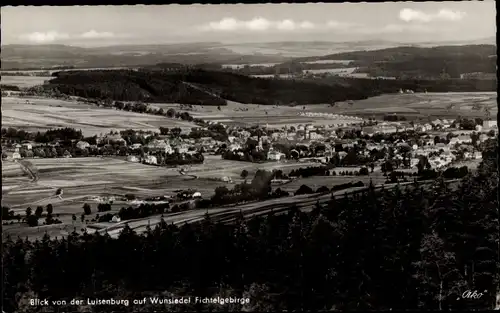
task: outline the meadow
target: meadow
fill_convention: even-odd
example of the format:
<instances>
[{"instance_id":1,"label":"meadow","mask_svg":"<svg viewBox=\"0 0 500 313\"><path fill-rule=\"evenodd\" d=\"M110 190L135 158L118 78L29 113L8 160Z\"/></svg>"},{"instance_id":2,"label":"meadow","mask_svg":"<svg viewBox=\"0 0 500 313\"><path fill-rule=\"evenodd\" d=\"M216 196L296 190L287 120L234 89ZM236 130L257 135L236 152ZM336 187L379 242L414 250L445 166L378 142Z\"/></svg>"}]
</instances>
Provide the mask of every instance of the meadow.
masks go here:
<instances>
[{"instance_id":1,"label":"meadow","mask_svg":"<svg viewBox=\"0 0 500 313\"><path fill-rule=\"evenodd\" d=\"M78 102L54 99L23 97L2 97L2 127L13 127L30 131L37 131L65 127L71 127L77 129L81 129L85 136L90 136L102 133L107 133L111 130L118 131L128 129L132 129L148 131L158 131L160 126L172 128L177 127L187 131L196 125L191 123L159 116L149 115L106 108L101 108Z\"/></svg>"},{"instance_id":2,"label":"meadow","mask_svg":"<svg viewBox=\"0 0 500 313\"><path fill-rule=\"evenodd\" d=\"M425 93L403 94L387 94L362 100L336 103L334 107L316 107L315 111L326 112L330 112L348 115L355 115L363 117L382 115L395 113L407 116L414 116L424 118L456 118L457 116L470 117L468 118L477 117L485 118L485 114L483 110L473 110L473 105L477 103L481 108L488 107L491 113L491 118L495 117L498 111L497 104L497 94L493 92L470 92L458 93L451 92L447 93ZM307 110L312 110L311 106L307 106Z\"/></svg>"},{"instance_id":3,"label":"meadow","mask_svg":"<svg viewBox=\"0 0 500 313\"><path fill-rule=\"evenodd\" d=\"M27 88L35 86L44 84L45 81L55 78L53 77L48 76L48 77L43 76L37 77L39 76L1 76L1 84L10 85L16 86L22 88Z\"/></svg>"}]
</instances>

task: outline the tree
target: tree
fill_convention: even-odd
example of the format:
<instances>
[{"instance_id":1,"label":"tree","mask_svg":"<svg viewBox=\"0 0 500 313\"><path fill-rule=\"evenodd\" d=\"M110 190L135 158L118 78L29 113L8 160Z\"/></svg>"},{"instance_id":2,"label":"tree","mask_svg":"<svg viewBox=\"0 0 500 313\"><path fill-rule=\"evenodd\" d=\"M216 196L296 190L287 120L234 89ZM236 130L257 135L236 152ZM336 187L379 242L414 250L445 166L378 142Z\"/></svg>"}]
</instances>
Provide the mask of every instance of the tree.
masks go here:
<instances>
[{"instance_id":1,"label":"tree","mask_svg":"<svg viewBox=\"0 0 500 313\"><path fill-rule=\"evenodd\" d=\"M32 212L32 209L29 207L28 207L25 212L26 212L26 217L27 217L31 216Z\"/></svg>"},{"instance_id":2,"label":"tree","mask_svg":"<svg viewBox=\"0 0 500 313\"><path fill-rule=\"evenodd\" d=\"M313 189L306 185L301 185L297 191L296 190L295 195L311 194L314 193Z\"/></svg>"},{"instance_id":3,"label":"tree","mask_svg":"<svg viewBox=\"0 0 500 313\"><path fill-rule=\"evenodd\" d=\"M53 212L53 205L51 204L47 204L46 209L46 210L48 214L52 214Z\"/></svg>"},{"instance_id":4,"label":"tree","mask_svg":"<svg viewBox=\"0 0 500 313\"><path fill-rule=\"evenodd\" d=\"M369 175L369 173L368 168L364 167L362 167L359 172L359 175L364 176Z\"/></svg>"},{"instance_id":5,"label":"tree","mask_svg":"<svg viewBox=\"0 0 500 313\"><path fill-rule=\"evenodd\" d=\"M167 117L171 118L175 117L176 112L173 108L169 108L171 109L167 110L167 114L166 112Z\"/></svg>"},{"instance_id":6,"label":"tree","mask_svg":"<svg viewBox=\"0 0 500 313\"><path fill-rule=\"evenodd\" d=\"M241 178L245 179L247 178L249 173L248 172L245 168L243 171L242 169L241 175L240 173Z\"/></svg>"},{"instance_id":7,"label":"tree","mask_svg":"<svg viewBox=\"0 0 500 313\"><path fill-rule=\"evenodd\" d=\"M39 226L38 225L38 217L35 215L29 215L26 220L27 224L31 227Z\"/></svg>"},{"instance_id":8,"label":"tree","mask_svg":"<svg viewBox=\"0 0 500 313\"><path fill-rule=\"evenodd\" d=\"M41 206L37 206L36 210L35 211L35 215L37 218L41 217L41 216L43 212L43 207Z\"/></svg>"},{"instance_id":9,"label":"tree","mask_svg":"<svg viewBox=\"0 0 500 313\"><path fill-rule=\"evenodd\" d=\"M86 203L83 205L84 215L90 215L91 213L91 208L89 204Z\"/></svg>"}]
</instances>

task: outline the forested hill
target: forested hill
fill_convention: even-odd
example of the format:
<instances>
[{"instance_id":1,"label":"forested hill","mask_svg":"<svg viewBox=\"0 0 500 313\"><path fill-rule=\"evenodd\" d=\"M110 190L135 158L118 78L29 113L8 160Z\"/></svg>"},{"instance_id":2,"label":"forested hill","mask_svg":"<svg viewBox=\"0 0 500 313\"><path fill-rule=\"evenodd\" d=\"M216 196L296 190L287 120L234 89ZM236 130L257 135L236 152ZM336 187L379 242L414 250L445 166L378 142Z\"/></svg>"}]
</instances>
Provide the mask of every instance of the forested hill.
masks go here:
<instances>
[{"instance_id":1,"label":"forested hill","mask_svg":"<svg viewBox=\"0 0 500 313\"><path fill-rule=\"evenodd\" d=\"M460 78L460 74L480 72L487 73L496 73L497 54L495 45L465 45L461 46L441 46L429 48L417 47L400 47L377 50L348 52L328 55L320 57L304 58L295 60L301 62L307 61L330 60L349 60L353 62L348 66L359 67L358 72L369 73L373 76L384 76L403 77L408 76L426 78L446 77L453 78Z\"/></svg>"},{"instance_id":2,"label":"forested hill","mask_svg":"<svg viewBox=\"0 0 500 313\"><path fill-rule=\"evenodd\" d=\"M347 78L331 78L328 82L319 80L294 80L257 78L229 72L188 67L166 69L162 67L143 69L137 71L127 70L117 70L67 71L54 73L55 78L42 87L45 91L89 98L106 99L126 101L170 102L200 105L225 105L227 100L248 104L283 105L323 104L349 100L358 100L386 93L396 93L402 88L418 91L455 92L496 91L496 81L438 80L378 80Z\"/></svg>"},{"instance_id":3,"label":"forested hill","mask_svg":"<svg viewBox=\"0 0 500 313\"><path fill-rule=\"evenodd\" d=\"M214 71L189 68L185 68L172 71L153 69L134 71L123 70L103 71L70 71L54 73L55 78L42 87L48 90L56 90L61 93L75 96L95 98L106 98L125 101L176 102L194 104L221 105L221 98L243 103L249 103L269 105L280 104L310 104L329 103L353 99L364 99L372 94L355 86L334 85L330 86L311 82L254 78L248 76L220 71Z\"/></svg>"}]
</instances>

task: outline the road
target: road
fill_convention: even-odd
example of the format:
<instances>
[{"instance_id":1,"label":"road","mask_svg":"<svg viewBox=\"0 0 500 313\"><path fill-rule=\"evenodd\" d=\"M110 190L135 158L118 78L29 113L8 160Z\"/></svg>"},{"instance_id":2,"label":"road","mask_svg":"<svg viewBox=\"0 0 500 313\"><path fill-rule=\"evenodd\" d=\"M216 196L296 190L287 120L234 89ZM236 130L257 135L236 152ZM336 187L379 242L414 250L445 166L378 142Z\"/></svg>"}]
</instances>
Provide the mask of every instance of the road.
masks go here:
<instances>
[{"instance_id":1,"label":"road","mask_svg":"<svg viewBox=\"0 0 500 313\"><path fill-rule=\"evenodd\" d=\"M319 200L320 205L327 203L331 198L332 194L335 196L341 196L345 194L351 194L362 191L367 189L367 187L357 187L325 194L313 194L287 197L247 203L230 207L222 207L205 210L194 210L183 212L164 215L163 220L168 224L172 224L177 225L187 223L195 223L203 220L207 212L212 220L226 223L231 222L241 213L245 217L264 215L272 211L278 214L286 212L291 206L295 206L304 211L310 211ZM153 228L162 221L159 215L143 218L123 221L100 229L89 229L89 231L97 231L101 233L107 232L112 237L117 237L126 224L137 233L143 233L148 225ZM387 189L395 186L398 184L376 185L375 189L380 190L382 187ZM434 182L433 180L419 182L419 185L428 185ZM399 183L400 187L413 184L413 182ZM450 183L460 181L459 178L445 182Z\"/></svg>"},{"instance_id":2,"label":"road","mask_svg":"<svg viewBox=\"0 0 500 313\"><path fill-rule=\"evenodd\" d=\"M19 161L15 160L11 161L7 160L2 160L2 162L6 161L15 163L19 165L23 171L27 173L31 178L31 181L24 183L13 188L9 189L4 192L2 192L2 196L4 196L9 193L16 190L35 185L39 179L38 172L31 163L24 161Z\"/></svg>"}]
</instances>

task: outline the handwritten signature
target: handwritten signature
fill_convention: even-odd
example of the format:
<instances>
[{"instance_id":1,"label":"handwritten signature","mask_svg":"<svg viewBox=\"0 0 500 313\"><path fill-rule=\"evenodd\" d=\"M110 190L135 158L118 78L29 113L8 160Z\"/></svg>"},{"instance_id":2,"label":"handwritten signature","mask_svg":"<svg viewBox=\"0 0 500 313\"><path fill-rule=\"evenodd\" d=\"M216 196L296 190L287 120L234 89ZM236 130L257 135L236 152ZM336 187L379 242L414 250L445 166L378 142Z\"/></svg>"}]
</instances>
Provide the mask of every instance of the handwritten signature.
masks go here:
<instances>
[{"instance_id":1,"label":"handwritten signature","mask_svg":"<svg viewBox=\"0 0 500 313\"><path fill-rule=\"evenodd\" d=\"M484 294L485 293L487 293L486 289L484 292L479 292L476 290L472 291L470 290L466 290L462 295L462 299L480 299Z\"/></svg>"}]
</instances>

